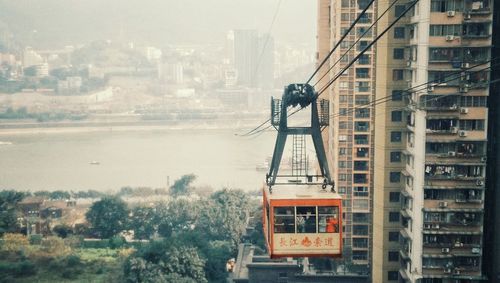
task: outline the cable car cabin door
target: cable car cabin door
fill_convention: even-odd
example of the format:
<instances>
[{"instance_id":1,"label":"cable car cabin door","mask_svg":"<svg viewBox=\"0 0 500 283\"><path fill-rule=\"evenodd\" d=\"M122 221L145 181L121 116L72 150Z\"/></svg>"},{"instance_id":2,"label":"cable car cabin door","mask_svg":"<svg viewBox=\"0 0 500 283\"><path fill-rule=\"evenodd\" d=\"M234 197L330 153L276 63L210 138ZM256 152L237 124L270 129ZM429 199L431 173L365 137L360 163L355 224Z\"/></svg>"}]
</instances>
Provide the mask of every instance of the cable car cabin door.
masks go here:
<instances>
[{"instance_id":1,"label":"cable car cabin door","mask_svg":"<svg viewBox=\"0 0 500 283\"><path fill-rule=\"evenodd\" d=\"M294 186L295 192L291 194L280 193L275 189L271 195L265 187L263 193L263 230L265 235L267 247L271 258L286 257L340 257L342 249L341 197L337 194L321 190L321 187L308 189L306 193L296 192L298 188Z\"/></svg>"}]
</instances>

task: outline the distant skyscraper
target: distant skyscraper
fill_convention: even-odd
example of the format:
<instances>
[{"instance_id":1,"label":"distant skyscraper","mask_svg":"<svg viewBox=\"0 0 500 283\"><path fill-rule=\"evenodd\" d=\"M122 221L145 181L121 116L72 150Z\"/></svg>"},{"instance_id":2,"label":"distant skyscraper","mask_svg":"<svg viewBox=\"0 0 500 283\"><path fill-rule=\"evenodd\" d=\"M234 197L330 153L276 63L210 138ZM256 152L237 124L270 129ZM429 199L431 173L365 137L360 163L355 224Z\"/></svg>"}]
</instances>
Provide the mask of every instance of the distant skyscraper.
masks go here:
<instances>
[{"instance_id":1,"label":"distant skyscraper","mask_svg":"<svg viewBox=\"0 0 500 283\"><path fill-rule=\"evenodd\" d=\"M234 30L234 48L232 49L234 53L234 64L238 77L237 81L240 86L252 87L271 88L273 87L274 77L274 39L269 35L259 36L256 30Z\"/></svg>"}]
</instances>

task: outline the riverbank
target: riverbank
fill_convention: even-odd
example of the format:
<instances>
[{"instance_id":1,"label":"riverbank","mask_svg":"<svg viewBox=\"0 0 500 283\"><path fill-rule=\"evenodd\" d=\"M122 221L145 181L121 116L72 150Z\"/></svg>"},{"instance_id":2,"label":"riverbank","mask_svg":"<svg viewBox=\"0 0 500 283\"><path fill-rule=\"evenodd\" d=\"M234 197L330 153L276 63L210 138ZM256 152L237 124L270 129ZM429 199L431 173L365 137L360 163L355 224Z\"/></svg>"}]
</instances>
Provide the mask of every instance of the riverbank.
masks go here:
<instances>
[{"instance_id":1,"label":"riverbank","mask_svg":"<svg viewBox=\"0 0 500 283\"><path fill-rule=\"evenodd\" d=\"M0 136L44 134L79 133L110 132L164 131L187 130L234 130L236 135L239 131L243 132L261 122L260 120L252 119L226 120L221 119L219 120L211 120L207 121L197 120L175 121L115 121L85 121L43 122L9 122L7 123L0 121Z\"/></svg>"}]
</instances>

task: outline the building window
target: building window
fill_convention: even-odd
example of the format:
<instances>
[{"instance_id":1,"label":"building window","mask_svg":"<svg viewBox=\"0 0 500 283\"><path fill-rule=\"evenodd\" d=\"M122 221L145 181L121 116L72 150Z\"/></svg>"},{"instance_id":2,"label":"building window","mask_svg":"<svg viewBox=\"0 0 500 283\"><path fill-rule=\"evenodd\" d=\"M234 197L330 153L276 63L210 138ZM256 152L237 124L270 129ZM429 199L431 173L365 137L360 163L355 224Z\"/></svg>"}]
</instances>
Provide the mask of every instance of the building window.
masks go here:
<instances>
[{"instance_id":1,"label":"building window","mask_svg":"<svg viewBox=\"0 0 500 283\"><path fill-rule=\"evenodd\" d=\"M357 148L356 151L356 157L366 158L369 157L369 148Z\"/></svg>"},{"instance_id":2,"label":"building window","mask_svg":"<svg viewBox=\"0 0 500 283\"><path fill-rule=\"evenodd\" d=\"M393 51L393 59L400 60L404 59L404 49L402 48L394 48Z\"/></svg>"},{"instance_id":3,"label":"building window","mask_svg":"<svg viewBox=\"0 0 500 283\"><path fill-rule=\"evenodd\" d=\"M402 140L402 133L399 131L392 131L391 134L391 142L401 142Z\"/></svg>"},{"instance_id":4,"label":"building window","mask_svg":"<svg viewBox=\"0 0 500 283\"><path fill-rule=\"evenodd\" d=\"M354 161L354 170L359 171L367 171L369 169L368 162L369 161Z\"/></svg>"},{"instance_id":5,"label":"building window","mask_svg":"<svg viewBox=\"0 0 500 283\"><path fill-rule=\"evenodd\" d=\"M369 96L367 95L357 95L355 98L355 104L358 105L368 105L370 103Z\"/></svg>"},{"instance_id":6,"label":"building window","mask_svg":"<svg viewBox=\"0 0 500 283\"><path fill-rule=\"evenodd\" d=\"M343 148L339 148L339 155L346 155L347 151L347 149L342 147Z\"/></svg>"},{"instance_id":7,"label":"building window","mask_svg":"<svg viewBox=\"0 0 500 283\"><path fill-rule=\"evenodd\" d=\"M370 55L364 54L360 56L358 60L358 64L362 65L366 65L370 64Z\"/></svg>"},{"instance_id":8,"label":"building window","mask_svg":"<svg viewBox=\"0 0 500 283\"><path fill-rule=\"evenodd\" d=\"M367 175L368 174L362 174L356 173L358 174L353 174L354 178L353 178L354 183L366 183L368 182Z\"/></svg>"},{"instance_id":9,"label":"building window","mask_svg":"<svg viewBox=\"0 0 500 283\"><path fill-rule=\"evenodd\" d=\"M368 239L366 238L353 238L353 248L368 248Z\"/></svg>"},{"instance_id":10,"label":"building window","mask_svg":"<svg viewBox=\"0 0 500 283\"><path fill-rule=\"evenodd\" d=\"M395 17L398 17L402 15L406 9L406 6L404 5L395 5Z\"/></svg>"},{"instance_id":11,"label":"building window","mask_svg":"<svg viewBox=\"0 0 500 283\"><path fill-rule=\"evenodd\" d=\"M394 69L393 72L393 81L397 81L404 80L404 70L402 69Z\"/></svg>"},{"instance_id":12,"label":"building window","mask_svg":"<svg viewBox=\"0 0 500 283\"><path fill-rule=\"evenodd\" d=\"M389 271L388 274L388 280L390 281L394 281L398 280L398 271Z\"/></svg>"},{"instance_id":13,"label":"building window","mask_svg":"<svg viewBox=\"0 0 500 283\"><path fill-rule=\"evenodd\" d=\"M484 120L460 120L459 122L459 126L461 130L476 131L483 131L485 127L485 125Z\"/></svg>"},{"instance_id":14,"label":"building window","mask_svg":"<svg viewBox=\"0 0 500 283\"><path fill-rule=\"evenodd\" d=\"M399 222L400 220L400 212L389 212L389 222Z\"/></svg>"},{"instance_id":15,"label":"building window","mask_svg":"<svg viewBox=\"0 0 500 283\"><path fill-rule=\"evenodd\" d=\"M361 16L359 22L360 23L364 24L371 23L372 21L372 13L366 13L362 15ZM360 14L362 13L358 13L358 17Z\"/></svg>"},{"instance_id":16,"label":"building window","mask_svg":"<svg viewBox=\"0 0 500 283\"><path fill-rule=\"evenodd\" d=\"M392 242L399 242L399 232L389 232L389 241Z\"/></svg>"},{"instance_id":17,"label":"building window","mask_svg":"<svg viewBox=\"0 0 500 283\"><path fill-rule=\"evenodd\" d=\"M390 192L390 199L389 197L390 202L399 202L400 200L400 193L398 192Z\"/></svg>"},{"instance_id":18,"label":"building window","mask_svg":"<svg viewBox=\"0 0 500 283\"><path fill-rule=\"evenodd\" d=\"M356 135L354 136L355 142L355 144L368 144L368 135Z\"/></svg>"},{"instance_id":19,"label":"building window","mask_svg":"<svg viewBox=\"0 0 500 283\"><path fill-rule=\"evenodd\" d=\"M348 95L340 95L339 98L339 102L342 103L348 103L349 97ZM348 82L340 82L342 83L346 83ZM347 84L346 88L348 88L348 84Z\"/></svg>"},{"instance_id":20,"label":"building window","mask_svg":"<svg viewBox=\"0 0 500 283\"><path fill-rule=\"evenodd\" d=\"M367 48L370 42L368 41L359 41L358 47L357 50L359 51L363 51L366 47L367 49L367 51L371 49L371 47L369 48Z\"/></svg>"},{"instance_id":21,"label":"building window","mask_svg":"<svg viewBox=\"0 0 500 283\"><path fill-rule=\"evenodd\" d=\"M396 262L399 261L399 252L395 251L389 251L388 254L388 261L392 262Z\"/></svg>"},{"instance_id":22,"label":"building window","mask_svg":"<svg viewBox=\"0 0 500 283\"><path fill-rule=\"evenodd\" d=\"M450 36L448 35L458 36L462 35L463 29L462 25L460 24L456 24L454 25L430 25L429 34L431 36Z\"/></svg>"},{"instance_id":23,"label":"building window","mask_svg":"<svg viewBox=\"0 0 500 283\"><path fill-rule=\"evenodd\" d=\"M369 122L361 121L357 121L359 122L355 122L354 129L355 127L355 131L366 132L370 130L370 126Z\"/></svg>"},{"instance_id":24,"label":"building window","mask_svg":"<svg viewBox=\"0 0 500 283\"><path fill-rule=\"evenodd\" d=\"M357 186L353 188L353 195L356 197L367 197L368 195L368 187L364 186Z\"/></svg>"},{"instance_id":25,"label":"building window","mask_svg":"<svg viewBox=\"0 0 500 283\"><path fill-rule=\"evenodd\" d=\"M353 225L352 228L353 235L357 235L361 236L368 235L368 226L366 225Z\"/></svg>"},{"instance_id":26,"label":"building window","mask_svg":"<svg viewBox=\"0 0 500 283\"><path fill-rule=\"evenodd\" d=\"M392 101L402 101L403 95L402 97L403 91L401 90L393 90L392 93Z\"/></svg>"},{"instance_id":27,"label":"building window","mask_svg":"<svg viewBox=\"0 0 500 283\"><path fill-rule=\"evenodd\" d=\"M362 108L360 109L356 109L355 112L355 117L358 118L369 118L370 116L370 109L368 108Z\"/></svg>"},{"instance_id":28,"label":"building window","mask_svg":"<svg viewBox=\"0 0 500 283\"><path fill-rule=\"evenodd\" d=\"M393 183L399 183L401 178L401 173L399 172L390 172L390 182Z\"/></svg>"},{"instance_id":29,"label":"building window","mask_svg":"<svg viewBox=\"0 0 500 283\"><path fill-rule=\"evenodd\" d=\"M401 122L402 120L402 111L392 111L391 114L391 121L394 122Z\"/></svg>"},{"instance_id":30,"label":"building window","mask_svg":"<svg viewBox=\"0 0 500 283\"><path fill-rule=\"evenodd\" d=\"M403 27L395 27L394 30L394 38L397 39L404 39L405 37L405 28Z\"/></svg>"},{"instance_id":31,"label":"building window","mask_svg":"<svg viewBox=\"0 0 500 283\"><path fill-rule=\"evenodd\" d=\"M355 250L357 251L353 251L352 258L354 260L368 260L368 255L367 251L359 251Z\"/></svg>"},{"instance_id":32,"label":"building window","mask_svg":"<svg viewBox=\"0 0 500 283\"><path fill-rule=\"evenodd\" d=\"M370 78L369 68L357 68L356 71L356 78Z\"/></svg>"},{"instance_id":33,"label":"building window","mask_svg":"<svg viewBox=\"0 0 500 283\"><path fill-rule=\"evenodd\" d=\"M401 152L391 152L390 155L390 161L393 162L401 162Z\"/></svg>"}]
</instances>

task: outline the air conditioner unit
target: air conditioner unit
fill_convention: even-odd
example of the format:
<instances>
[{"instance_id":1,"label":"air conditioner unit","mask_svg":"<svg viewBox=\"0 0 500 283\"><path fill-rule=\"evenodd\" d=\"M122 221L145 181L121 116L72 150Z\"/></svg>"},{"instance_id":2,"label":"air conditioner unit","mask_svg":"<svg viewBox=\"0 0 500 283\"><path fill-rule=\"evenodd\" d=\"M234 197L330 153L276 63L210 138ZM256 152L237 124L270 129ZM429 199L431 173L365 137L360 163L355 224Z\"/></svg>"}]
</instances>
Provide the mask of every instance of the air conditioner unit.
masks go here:
<instances>
[{"instance_id":1,"label":"air conditioner unit","mask_svg":"<svg viewBox=\"0 0 500 283\"><path fill-rule=\"evenodd\" d=\"M464 13L464 20L470 20L471 18L471 14L469 13Z\"/></svg>"},{"instance_id":2,"label":"air conditioner unit","mask_svg":"<svg viewBox=\"0 0 500 283\"><path fill-rule=\"evenodd\" d=\"M448 203L446 202L439 202L439 207L442 208L446 208L448 205Z\"/></svg>"},{"instance_id":3,"label":"air conditioner unit","mask_svg":"<svg viewBox=\"0 0 500 283\"><path fill-rule=\"evenodd\" d=\"M456 152L454 151L449 151L448 154L448 156L453 157L455 157L456 156Z\"/></svg>"},{"instance_id":4,"label":"air conditioner unit","mask_svg":"<svg viewBox=\"0 0 500 283\"><path fill-rule=\"evenodd\" d=\"M477 186L483 186L484 185L484 181L480 180L477 180L476 183Z\"/></svg>"},{"instance_id":5,"label":"air conditioner unit","mask_svg":"<svg viewBox=\"0 0 500 283\"><path fill-rule=\"evenodd\" d=\"M433 224L432 227L432 229L440 229L440 225L438 224Z\"/></svg>"},{"instance_id":6,"label":"air conditioner unit","mask_svg":"<svg viewBox=\"0 0 500 283\"><path fill-rule=\"evenodd\" d=\"M463 114L467 114L469 111L469 109L467 108L460 108L460 113Z\"/></svg>"},{"instance_id":7,"label":"air conditioner unit","mask_svg":"<svg viewBox=\"0 0 500 283\"><path fill-rule=\"evenodd\" d=\"M446 41L453 41L455 38L455 36L453 35L447 35L446 37Z\"/></svg>"},{"instance_id":8,"label":"air conditioner unit","mask_svg":"<svg viewBox=\"0 0 500 283\"><path fill-rule=\"evenodd\" d=\"M411 60L408 60L406 63L407 66L410 67L412 62Z\"/></svg>"},{"instance_id":9,"label":"air conditioner unit","mask_svg":"<svg viewBox=\"0 0 500 283\"><path fill-rule=\"evenodd\" d=\"M424 229L432 229L432 224L424 224Z\"/></svg>"},{"instance_id":10,"label":"air conditioner unit","mask_svg":"<svg viewBox=\"0 0 500 283\"><path fill-rule=\"evenodd\" d=\"M447 11L447 16L450 17L454 17L455 15L455 11Z\"/></svg>"},{"instance_id":11,"label":"air conditioner unit","mask_svg":"<svg viewBox=\"0 0 500 283\"><path fill-rule=\"evenodd\" d=\"M462 63L462 68L469 68L470 66L470 64L468 63L464 63L466 62Z\"/></svg>"},{"instance_id":12,"label":"air conditioner unit","mask_svg":"<svg viewBox=\"0 0 500 283\"><path fill-rule=\"evenodd\" d=\"M469 90L469 88L467 87L460 87L459 90L459 92L464 93L468 92Z\"/></svg>"},{"instance_id":13,"label":"air conditioner unit","mask_svg":"<svg viewBox=\"0 0 500 283\"><path fill-rule=\"evenodd\" d=\"M464 130L460 131L458 132L460 133L458 133L460 137L467 137L468 134L467 131L462 131Z\"/></svg>"},{"instance_id":14,"label":"air conditioner unit","mask_svg":"<svg viewBox=\"0 0 500 283\"><path fill-rule=\"evenodd\" d=\"M445 268L444 271L445 274L451 274L452 270L451 268Z\"/></svg>"},{"instance_id":15,"label":"air conditioner unit","mask_svg":"<svg viewBox=\"0 0 500 283\"><path fill-rule=\"evenodd\" d=\"M479 248L472 248L471 252L474 254L478 254L481 253L481 249Z\"/></svg>"},{"instance_id":16,"label":"air conditioner unit","mask_svg":"<svg viewBox=\"0 0 500 283\"><path fill-rule=\"evenodd\" d=\"M429 86L428 88L428 92L433 92L435 90L434 86Z\"/></svg>"},{"instance_id":17,"label":"air conditioner unit","mask_svg":"<svg viewBox=\"0 0 500 283\"><path fill-rule=\"evenodd\" d=\"M482 156L484 157L481 157L481 162L486 162L487 161L487 157L486 156Z\"/></svg>"},{"instance_id":18,"label":"air conditioner unit","mask_svg":"<svg viewBox=\"0 0 500 283\"><path fill-rule=\"evenodd\" d=\"M450 252L450 248L443 248L442 247L441 252L446 254Z\"/></svg>"},{"instance_id":19,"label":"air conditioner unit","mask_svg":"<svg viewBox=\"0 0 500 283\"><path fill-rule=\"evenodd\" d=\"M460 270L456 269L453 271L454 276L455 275L460 275Z\"/></svg>"},{"instance_id":20,"label":"air conditioner unit","mask_svg":"<svg viewBox=\"0 0 500 283\"><path fill-rule=\"evenodd\" d=\"M458 127L452 127L451 130L452 133L458 133Z\"/></svg>"}]
</instances>

